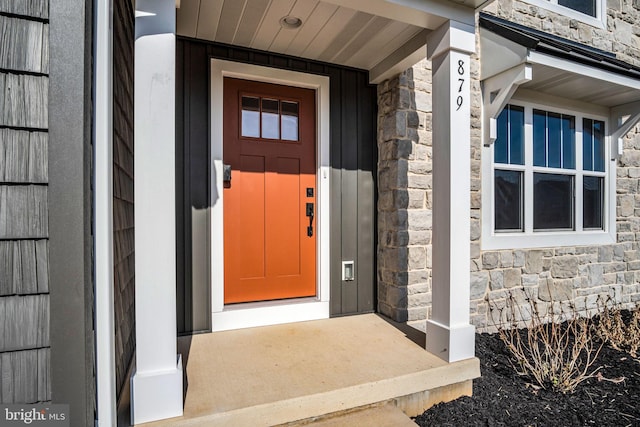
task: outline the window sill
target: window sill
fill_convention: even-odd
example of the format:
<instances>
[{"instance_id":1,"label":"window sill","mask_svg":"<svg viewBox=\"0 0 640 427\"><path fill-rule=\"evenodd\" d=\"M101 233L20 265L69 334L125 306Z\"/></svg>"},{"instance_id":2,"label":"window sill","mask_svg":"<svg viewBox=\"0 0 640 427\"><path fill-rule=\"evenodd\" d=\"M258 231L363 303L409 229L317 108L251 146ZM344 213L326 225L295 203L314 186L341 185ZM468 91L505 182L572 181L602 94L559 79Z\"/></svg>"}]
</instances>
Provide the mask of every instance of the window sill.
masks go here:
<instances>
[{"instance_id":1,"label":"window sill","mask_svg":"<svg viewBox=\"0 0 640 427\"><path fill-rule=\"evenodd\" d=\"M616 243L616 234L604 231L584 231L579 233L575 232L539 232L534 234L516 233L492 233L489 235L483 235L481 241L481 250L522 249L573 246L599 245L612 244Z\"/></svg>"}]
</instances>

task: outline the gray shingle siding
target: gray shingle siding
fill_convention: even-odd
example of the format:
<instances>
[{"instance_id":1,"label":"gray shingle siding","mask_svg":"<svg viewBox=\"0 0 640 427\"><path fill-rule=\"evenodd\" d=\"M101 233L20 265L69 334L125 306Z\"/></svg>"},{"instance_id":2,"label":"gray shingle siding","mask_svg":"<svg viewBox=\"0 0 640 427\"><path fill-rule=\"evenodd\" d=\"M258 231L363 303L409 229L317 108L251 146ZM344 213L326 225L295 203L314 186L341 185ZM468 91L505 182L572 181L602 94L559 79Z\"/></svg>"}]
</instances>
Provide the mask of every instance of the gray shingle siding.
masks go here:
<instances>
[{"instance_id":1,"label":"gray shingle siding","mask_svg":"<svg viewBox=\"0 0 640 427\"><path fill-rule=\"evenodd\" d=\"M51 400L50 371L50 324L48 230L48 60L48 0L0 0L0 403L33 403Z\"/></svg>"},{"instance_id":2,"label":"gray shingle siding","mask_svg":"<svg viewBox=\"0 0 640 427\"><path fill-rule=\"evenodd\" d=\"M0 12L1 12L39 19L48 19L49 15L49 2L45 0L0 0Z\"/></svg>"},{"instance_id":3,"label":"gray shingle siding","mask_svg":"<svg viewBox=\"0 0 640 427\"><path fill-rule=\"evenodd\" d=\"M115 0L114 5L114 97L113 118L114 122L113 159L114 198L113 202L114 224L114 290L116 373L116 383L119 397L121 391L127 380L127 372L132 360L135 348L134 265L135 256L134 249L134 198L133 191L134 175L133 166L134 158L133 119L133 74L134 52L134 18L131 0Z\"/></svg>"}]
</instances>

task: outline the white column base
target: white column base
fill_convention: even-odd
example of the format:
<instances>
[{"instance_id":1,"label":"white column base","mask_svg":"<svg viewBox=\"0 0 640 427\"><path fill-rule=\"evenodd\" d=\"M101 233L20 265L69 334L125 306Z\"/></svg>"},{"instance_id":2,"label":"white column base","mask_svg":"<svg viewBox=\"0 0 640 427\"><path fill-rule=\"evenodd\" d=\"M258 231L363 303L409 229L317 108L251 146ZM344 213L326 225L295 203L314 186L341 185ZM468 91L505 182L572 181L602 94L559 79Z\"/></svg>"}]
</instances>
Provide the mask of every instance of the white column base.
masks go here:
<instances>
[{"instance_id":1,"label":"white column base","mask_svg":"<svg viewBox=\"0 0 640 427\"><path fill-rule=\"evenodd\" d=\"M182 356L178 354L177 368L166 371L143 373L134 372L131 381L131 420L134 425L183 415L183 375Z\"/></svg>"},{"instance_id":2,"label":"white column base","mask_svg":"<svg viewBox=\"0 0 640 427\"><path fill-rule=\"evenodd\" d=\"M468 324L460 326L448 327L432 320L428 320L426 330L426 350L433 354L450 363L471 358L475 356L475 326Z\"/></svg>"}]
</instances>

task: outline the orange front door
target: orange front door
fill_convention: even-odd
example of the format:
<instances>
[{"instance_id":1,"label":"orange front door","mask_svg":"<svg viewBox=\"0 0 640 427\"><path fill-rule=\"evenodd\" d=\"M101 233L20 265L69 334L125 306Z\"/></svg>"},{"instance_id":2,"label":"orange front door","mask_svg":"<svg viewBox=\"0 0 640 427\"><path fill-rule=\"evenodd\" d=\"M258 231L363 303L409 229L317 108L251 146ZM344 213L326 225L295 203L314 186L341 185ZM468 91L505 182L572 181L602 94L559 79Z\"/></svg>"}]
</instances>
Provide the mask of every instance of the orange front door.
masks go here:
<instances>
[{"instance_id":1,"label":"orange front door","mask_svg":"<svg viewBox=\"0 0 640 427\"><path fill-rule=\"evenodd\" d=\"M313 296L316 295L316 227L315 90L228 78L224 78L224 163L227 170L224 187L224 300L226 304Z\"/></svg>"}]
</instances>

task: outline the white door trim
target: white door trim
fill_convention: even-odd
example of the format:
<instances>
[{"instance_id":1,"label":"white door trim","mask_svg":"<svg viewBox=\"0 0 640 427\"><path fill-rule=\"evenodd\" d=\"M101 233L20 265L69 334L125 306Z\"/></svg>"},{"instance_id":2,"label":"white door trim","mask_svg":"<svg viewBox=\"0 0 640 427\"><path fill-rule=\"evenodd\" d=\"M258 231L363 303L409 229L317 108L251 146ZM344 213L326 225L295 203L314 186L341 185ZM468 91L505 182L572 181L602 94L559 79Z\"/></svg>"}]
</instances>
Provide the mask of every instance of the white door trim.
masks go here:
<instances>
[{"instance_id":1,"label":"white door trim","mask_svg":"<svg viewBox=\"0 0 640 427\"><path fill-rule=\"evenodd\" d=\"M329 278L330 267L329 220L330 207L329 94L329 77L215 59L211 59L211 180L211 267L212 331L218 331L326 318L329 318L329 295L330 291ZM224 305L224 294L223 181L222 177L223 161L223 77L231 77L314 89L316 93L316 112L317 206L317 296L313 298L305 298L270 302Z\"/></svg>"}]
</instances>

